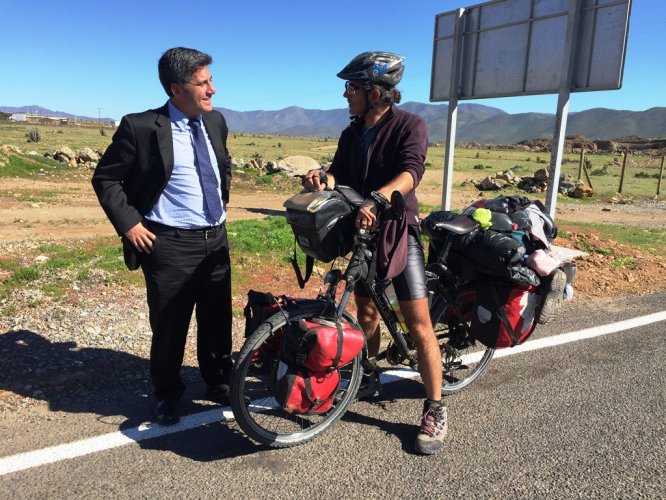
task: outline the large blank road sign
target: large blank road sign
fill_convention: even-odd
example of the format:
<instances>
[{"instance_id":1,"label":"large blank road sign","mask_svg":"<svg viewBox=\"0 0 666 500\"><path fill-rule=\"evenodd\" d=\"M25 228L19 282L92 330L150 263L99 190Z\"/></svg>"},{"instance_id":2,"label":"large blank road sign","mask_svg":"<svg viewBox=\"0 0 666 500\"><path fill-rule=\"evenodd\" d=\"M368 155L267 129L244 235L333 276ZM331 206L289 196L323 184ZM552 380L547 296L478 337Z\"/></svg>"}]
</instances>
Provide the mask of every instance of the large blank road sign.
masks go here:
<instances>
[{"instance_id":1,"label":"large blank road sign","mask_svg":"<svg viewBox=\"0 0 666 500\"><path fill-rule=\"evenodd\" d=\"M551 93L556 93L562 88L562 65L569 56L566 50L570 0L496 0L464 9L459 38L454 37L457 10L436 16L430 101L449 101L451 96L451 76L454 51L459 51L460 72L458 99L475 99ZM625 55L630 6L630 0L583 0L574 39L572 80L569 84L570 91L613 90L621 87Z\"/></svg>"}]
</instances>

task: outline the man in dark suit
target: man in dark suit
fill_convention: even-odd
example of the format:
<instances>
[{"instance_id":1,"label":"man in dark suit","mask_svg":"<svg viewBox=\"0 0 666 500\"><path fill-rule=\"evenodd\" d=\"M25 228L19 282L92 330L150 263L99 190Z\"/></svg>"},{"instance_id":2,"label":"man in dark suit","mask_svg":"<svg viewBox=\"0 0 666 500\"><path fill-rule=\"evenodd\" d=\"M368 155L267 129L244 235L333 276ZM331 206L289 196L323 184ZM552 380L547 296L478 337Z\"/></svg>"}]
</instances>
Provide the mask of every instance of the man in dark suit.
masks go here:
<instances>
[{"instance_id":1,"label":"man in dark suit","mask_svg":"<svg viewBox=\"0 0 666 500\"><path fill-rule=\"evenodd\" d=\"M94 173L92 183L101 205L123 242L125 262L130 269L141 267L145 278L152 336L150 370L157 401L155 420L163 426L179 422L178 403L185 388L180 376L187 334L192 313L196 308L197 334L197 355L201 374L208 387L206 398L221 404L228 404L229 379L231 368L231 274L228 242L225 224L231 177L231 159L226 146L228 131L224 117L212 107L212 97L215 92L210 71L211 57L196 50L179 47L167 50L158 62L159 78L170 100L160 108L125 116Z\"/></svg>"}]
</instances>

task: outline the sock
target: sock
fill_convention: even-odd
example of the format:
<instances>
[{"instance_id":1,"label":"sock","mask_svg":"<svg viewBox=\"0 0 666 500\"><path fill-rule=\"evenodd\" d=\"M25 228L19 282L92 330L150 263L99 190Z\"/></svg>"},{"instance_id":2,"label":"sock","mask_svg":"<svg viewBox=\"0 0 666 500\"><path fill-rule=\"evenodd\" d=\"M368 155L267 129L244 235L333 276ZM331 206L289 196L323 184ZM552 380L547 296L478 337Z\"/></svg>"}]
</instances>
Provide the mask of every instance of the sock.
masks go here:
<instances>
[{"instance_id":1,"label":"sock","mask_svg":"<svg viewBox=\"0 0 666 500\"><path fill-rule=\"evenodd\" d=\"M428 409L437 409L443 406L445 406L444 405L443 401L439 400L440 401L435 401L428 398L426 398L424 402L424 412Z\"/></svg>"}]
</instances>

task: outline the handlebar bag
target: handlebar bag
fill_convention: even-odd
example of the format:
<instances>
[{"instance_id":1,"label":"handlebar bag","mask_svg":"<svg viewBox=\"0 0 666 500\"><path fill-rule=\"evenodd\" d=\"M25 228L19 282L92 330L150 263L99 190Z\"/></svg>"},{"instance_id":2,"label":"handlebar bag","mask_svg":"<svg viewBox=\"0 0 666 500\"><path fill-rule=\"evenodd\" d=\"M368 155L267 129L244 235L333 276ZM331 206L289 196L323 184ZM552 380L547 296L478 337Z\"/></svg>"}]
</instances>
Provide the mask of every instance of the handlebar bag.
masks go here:
<instances>
[{"instance_id":1,"label":"handlebar bag","mask_svg":"<svg viewBox=\"0 0 666 500\"><path fill-rule=\"evenodd\" d=\"M486 281L478 281L476 289L476 296L471 323L471 335L484 345L497 349L511 347L523 343L536 328L536 313L539 302L538 288L531 285L522 285L500 280L490 279Z\"/></svg>"},{"instance_id":2,"label":"handlebar bag","mask_svg":"<svg viewBox=\"0 0 666 500\"><path fill-rule=\"evenodd\" d=\"M286 200L283 205L286 209L286 218L294 233L297 242L302 251L313 258L323 262L328 262L338 257L346 255L352 248L354 233L354 216L355 210L349 200L341 192L333 191L303 191Z\"/></svg>"},{"instance_id":3,"label":"handlebar bag","mask_svg":"<svg viewBox=\"0 0 666 500\"><path fill-rule=\"evenodd\" d=\"M314 413L325 413L332 407L336 393L340 383L340 376L337 370L322 372L312 372L304 368L280 360L273 370L271 382L271 392L278 403L286 412L299 414Z\"/></svg>"},{"instance_id":4,"label":"handlebar bag","mask_svg":"<svg viewBox=\"0 0 666 500\"><path fill-rule=\"evenodd\" d=\"M303 319L293 324L284 332L282 343L281 359L294 364L304 367L313 372L330 371L350 362L363 350L365 339L363 332L346 321L330 321L319 318L308 320Z\"/></svg>"}]
</instances>

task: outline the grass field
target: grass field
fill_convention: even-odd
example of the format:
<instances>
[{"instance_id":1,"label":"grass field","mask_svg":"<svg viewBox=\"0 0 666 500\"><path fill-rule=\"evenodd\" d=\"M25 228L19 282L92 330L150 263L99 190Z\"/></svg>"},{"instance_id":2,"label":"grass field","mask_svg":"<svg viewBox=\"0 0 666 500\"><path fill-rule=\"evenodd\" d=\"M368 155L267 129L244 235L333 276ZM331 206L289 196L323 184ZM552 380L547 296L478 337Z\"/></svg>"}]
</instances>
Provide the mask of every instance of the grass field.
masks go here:
<instances>
[{"instance_id":1,"label":"grass field","mask_svg":"<svg viewBox=\"0 0 666 500\"><path fill-rule=\"evenodd\" d=\"M321 164L331 160L337 146L336 139L327 139L250 134L241 134L230 132L228 146L235 160L243 159L246 163L259 157L265 161L276 161L292 155L310 156ZM457 178L468 178L478 180L494 173L511 169L517 176L532 176L536 170L549 167L550 154L508 150L456 148L454 170ZM98 128L43 126L38 126L42 140L36 143L27 141L28 130L33 126L0 122L0 145L9 144L17 146L24 152L34 151L40 155L66 145L76 151L84 147L103 150L111 143L112 132L107 129L103 137ZM629 155L621 194L641 198L653 198L656 194L661 158ZM622 154L587 154L585 158L591 162L589 172L596 199L608 198L619 192L622 158ZM426 160L426 169L443 170L444 162L444 146L430 146ZM564 154L562 171L575 179L579 178L579 153ZM0 169L0 176L17 175L13 169ZM666 184L661 189L660 199L665 199ZM584 174L581 179L587 183Z\"/></svg>"}]
</instances>

